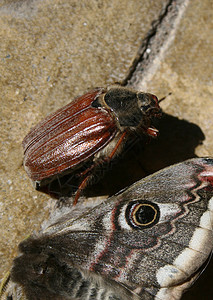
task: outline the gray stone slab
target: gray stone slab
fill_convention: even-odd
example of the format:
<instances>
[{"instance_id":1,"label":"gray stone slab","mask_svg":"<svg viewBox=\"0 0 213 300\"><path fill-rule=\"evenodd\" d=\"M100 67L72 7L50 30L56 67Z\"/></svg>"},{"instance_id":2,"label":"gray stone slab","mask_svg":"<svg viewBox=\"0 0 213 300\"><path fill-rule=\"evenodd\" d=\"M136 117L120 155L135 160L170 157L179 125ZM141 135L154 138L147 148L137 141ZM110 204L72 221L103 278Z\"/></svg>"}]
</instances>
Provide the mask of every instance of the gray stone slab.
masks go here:
<instances>
[{"instance_id":1,"label":"gray stone slab","mask_svg":"<svg viewBox=\"0 0 213 300\"><path fill-rule=\"evenodd\" d=\"M17 244L34 230L38 230L42 221L48 217L51 199L35 191L22 166L23 155L21 141L32 126L49 113L67 103L76 96L83 93L89 87L104 86L124 79L142 41L151 27L152 21L156 19L166 1L75 1L46 1L2 1L0 5L0 36L1 44L0 51L1 147L0 176L1 192L0 196L1 218L0 270L2 275L8 270L16 253ZM146 77L140 79L137 87L155 94L160 98L172 93L161 103L166 115L160 123L160 137L145 148L142 154L136 149L125 157L129 162L126 166L122 160L112 171L113 176L120 179L119 188L130 183L129 176L133 182L141 177L138 160L145 170L153 172L167 165L195 156L212 156L213 143L212 56L212 2L208 0L200 1L196 0L189 2L172 35L169 45L165 46L165 50L157 56ZM206 278L197 287L182 298L184 299L210 299L211 292ZM110 174L95 188L100 190L110 183ZM128 174L124 174L127 168Z\"/></svg>"}]
</instances>

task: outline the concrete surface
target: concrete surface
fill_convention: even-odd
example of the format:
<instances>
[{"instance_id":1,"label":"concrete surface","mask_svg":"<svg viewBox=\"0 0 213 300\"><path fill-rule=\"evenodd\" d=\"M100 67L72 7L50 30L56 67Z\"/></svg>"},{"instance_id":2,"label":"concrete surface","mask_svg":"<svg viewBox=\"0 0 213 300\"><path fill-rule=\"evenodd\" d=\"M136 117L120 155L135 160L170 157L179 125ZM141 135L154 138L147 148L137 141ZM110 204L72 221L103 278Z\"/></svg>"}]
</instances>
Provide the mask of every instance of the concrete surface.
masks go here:
<instances>
[{"instance_id":1,"label":"concrete surface","mask_svg":"<svg viewBox=\"0 0 213 300\"><path fill-rule=\"evenodd\" d=\"M141 42L151 27L152 20L157 19L163 6L167 1L122 1L117 0L97 1L64 1L60 0L28 1L13 1L5 0L0 2L0 58L1 144L0 181L1 187L0 202L1 242L0 247L1 275L10 268L12 260L16 253L18 243L33 231L38 229L42 221L48 217L51 200L46 196L35 191L22 166L23 156L21 142L31 127L50 112L54 111L90 87L105 86L124 79L133 61ZM139 146L126 155L127 164L122 160L93 188L105 195L110 192L105 188L111 184L111 175L118 179L114 181L110 193L115 192L143 176L138 162L150 173L170 164L192 157L213 155L213 128L212 45L212 1L208 0L201 1L195 0L189 2L185 12L173 35L173 39L165 52L157 58L151 71L136 87L155 94L160 98L171 93L161 105L166 114L159 124L161 134L158 140L150 142L141 154ZM207 279L212 276L210 264L209 271L204 273L193 289L186 294L182 299L210 299L210 284Z\"/></svg>"}]
</instances>

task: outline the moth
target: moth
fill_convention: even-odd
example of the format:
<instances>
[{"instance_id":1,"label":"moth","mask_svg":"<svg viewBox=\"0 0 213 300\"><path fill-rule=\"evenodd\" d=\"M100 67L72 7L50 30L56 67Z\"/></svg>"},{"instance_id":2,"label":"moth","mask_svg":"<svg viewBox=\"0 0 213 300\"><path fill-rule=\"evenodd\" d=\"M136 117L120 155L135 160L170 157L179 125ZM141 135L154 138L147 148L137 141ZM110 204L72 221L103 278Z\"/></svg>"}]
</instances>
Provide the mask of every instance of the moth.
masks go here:
<instances>
[{"instance_id":1,"label":"moth","mask_svg":"<svg viewBox=\"0 0 213 300\"><path fill-rule=\"evenodd\" d=\"M87 211L83 211L83 207L77 211L77 206L69 213L59 219L36 236L29 237L19 245L20 254L14 261L12 269L2 289L2 295L13 298L1 298L5 299L20 299L21 295L32 300L42 299L119 300L155 300L163 300L180 299L182 294L195 280L199 275L213 248L213 158L199 158L189 160L164 169L139 181L116 195Z\"/></svg>"},{"instance_id":2,"label":"moth","mask_svg":"<svg viewBox=\"0 0 213 300\"><path fill-rule=\"evenodd\" d=\"M24 155L24 166L28 175L36 184L36 189L48 193L57 198L61 196L61 193L57 194L58 190L62 189L61 185L66 185L66 176L64 184L56 180L55 185L60 185L59 189L55 188L48 184L60 175L65 175L70 172L76 180L70 181L68 189L70 191L72 183L73 187L77 184L78 188L75 199L76 204L81 192L87 185L98 166L102 163L110 161L119 154L127 140L134 139L138 135L144 134L155 138L158 134L158 130L151 126L153 118L161 116L161 111L157 97L151 94L138 92L122 87L111 87L107 88L97 88L77 98L69 104L48 116L30 131L23 141Z\"/></svg>"}]
</instances>

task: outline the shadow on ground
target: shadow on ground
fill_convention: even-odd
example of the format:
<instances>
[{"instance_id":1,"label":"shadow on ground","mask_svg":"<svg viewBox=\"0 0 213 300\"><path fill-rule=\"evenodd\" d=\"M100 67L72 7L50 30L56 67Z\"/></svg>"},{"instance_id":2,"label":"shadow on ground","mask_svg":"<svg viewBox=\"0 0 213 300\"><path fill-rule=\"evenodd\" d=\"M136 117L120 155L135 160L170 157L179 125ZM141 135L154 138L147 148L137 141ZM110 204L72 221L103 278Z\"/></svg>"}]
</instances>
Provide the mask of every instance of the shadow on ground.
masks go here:
<instances>
[{"instance_id":1,"label":"shadow on ground","mask_svg":"<svg viewBox=\"0 0 213 300\"><path fill-rule=\"evenodd\" d=\"M163 168L185 160L196 157L195 150L197 146L201 144L205 137L200 127L185 120L181 120L165 113L158 124L154 124L158 128L160 133L158 138L154 140L142 139L138 140L134 145L119 158L105 173L103 177L94 185L87 188L86 192L86 196L112 195L142 178Z\"/></svg>"}]
</instances>

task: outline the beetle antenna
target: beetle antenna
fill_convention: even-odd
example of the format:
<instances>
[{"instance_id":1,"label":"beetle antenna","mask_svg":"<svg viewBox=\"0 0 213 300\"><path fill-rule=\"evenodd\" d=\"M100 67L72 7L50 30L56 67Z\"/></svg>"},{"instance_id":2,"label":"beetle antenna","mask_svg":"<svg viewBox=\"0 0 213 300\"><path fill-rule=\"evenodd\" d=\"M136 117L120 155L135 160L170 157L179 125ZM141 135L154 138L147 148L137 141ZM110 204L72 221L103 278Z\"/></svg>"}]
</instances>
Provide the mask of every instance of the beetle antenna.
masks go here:
<instances>
[{"instance_id":1,"label":"beetle antenna","mask_svg":"<svg viewBox=\"0 0 213 300\"><path fill-rule=\"evenodd\" d=\"M167 95L162 98L158 100L158 103L162 102L164 100L173 93L170 93L172 92L168 93L168 95Z\"/></svg>"}]
</instances>

